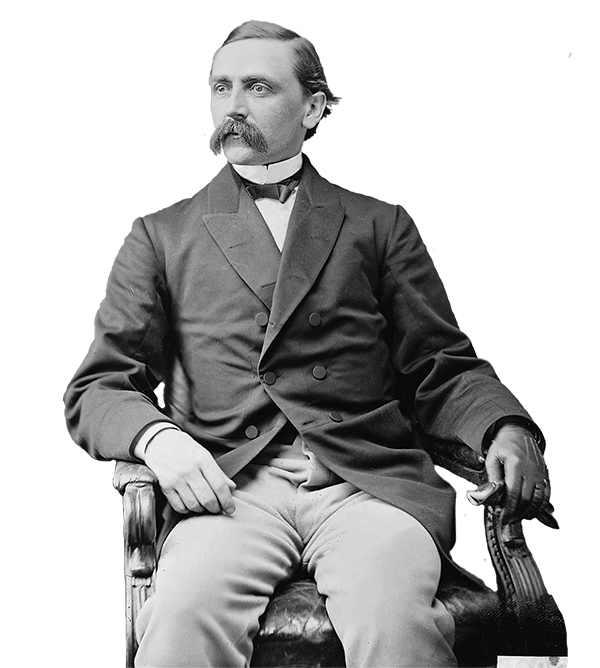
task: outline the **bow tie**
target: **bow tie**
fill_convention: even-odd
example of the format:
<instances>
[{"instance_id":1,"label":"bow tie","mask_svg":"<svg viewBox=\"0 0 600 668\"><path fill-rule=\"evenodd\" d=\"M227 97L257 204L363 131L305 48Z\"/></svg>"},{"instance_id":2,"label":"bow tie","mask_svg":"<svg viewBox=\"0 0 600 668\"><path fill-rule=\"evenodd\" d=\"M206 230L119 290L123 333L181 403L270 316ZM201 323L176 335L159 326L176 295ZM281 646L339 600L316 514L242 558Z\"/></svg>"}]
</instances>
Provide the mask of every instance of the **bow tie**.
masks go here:
<instances>
[{"instance_id":1,"label":"bow tie","mask_svg":"<svg viewBox=\"0 0 600 668\"><path fill-rule=\"evenodd\" d=\"M295 175L278 183L268 184L256 184L244 180L245 187L250 196L255 200L261 198L268 198L277 200L282 203L286 201L299 183L299 176Z\"/></svg>"}]
</instances>

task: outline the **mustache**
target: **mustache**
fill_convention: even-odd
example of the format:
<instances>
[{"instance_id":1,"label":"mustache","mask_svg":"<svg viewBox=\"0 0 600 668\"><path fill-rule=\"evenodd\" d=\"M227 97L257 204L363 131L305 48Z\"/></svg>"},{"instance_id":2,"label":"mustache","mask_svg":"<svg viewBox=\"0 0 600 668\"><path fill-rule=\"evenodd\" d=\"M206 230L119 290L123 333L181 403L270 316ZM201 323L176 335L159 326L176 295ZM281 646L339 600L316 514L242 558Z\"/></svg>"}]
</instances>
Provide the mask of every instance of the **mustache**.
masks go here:
<instances>
[{"instance_id":1,"label":"mustache","mask_svg":"<svg viewBox=\"0 0 600 668\"><path fill-rule=\"evenodd\" d=\"M222 151L225 138L230 134L236 134L251 148L261 153L268 153L268 144L266 138L259 128L243 119L234 119L226 117L215 129L210 139L210 148L216 156Z\"/></svg>"}]
</instances>

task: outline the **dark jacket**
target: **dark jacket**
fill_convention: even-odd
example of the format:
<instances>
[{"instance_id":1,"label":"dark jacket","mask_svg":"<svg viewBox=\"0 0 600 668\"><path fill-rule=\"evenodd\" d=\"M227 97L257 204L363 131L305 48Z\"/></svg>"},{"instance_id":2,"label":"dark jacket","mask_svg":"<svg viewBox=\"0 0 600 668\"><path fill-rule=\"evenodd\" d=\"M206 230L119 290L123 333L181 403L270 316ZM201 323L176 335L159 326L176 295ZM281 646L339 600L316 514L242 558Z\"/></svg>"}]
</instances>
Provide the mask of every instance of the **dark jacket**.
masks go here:
<instances>
[{"instance_id":1,"label":"dark jacket","mask_svg":"<svg viewBox=\"0 0 600 668\"><path fill-rule=\"evenodd\" d=\"M508 416L530 417L497 378L491 366L477 357L469 340L458 328L442 284L412 220L402 208L345 190L322 179L306 160L282 255L235 171L227 165L209 185L192 198L136 221L117 256L96 321L96 337L65 395L67 422L75 441L98 459L132 459L131 449L139 433L150 423L170 418L212 452L228 475L234 475L274 438L289 420L319 459L342 478L416 516L447 552L454 541L454 490L438 476L414 431L480 450L485 432L496 420ZM164 380L166 407L159 407L152 390Z\"/></svg>"}]
</instances>

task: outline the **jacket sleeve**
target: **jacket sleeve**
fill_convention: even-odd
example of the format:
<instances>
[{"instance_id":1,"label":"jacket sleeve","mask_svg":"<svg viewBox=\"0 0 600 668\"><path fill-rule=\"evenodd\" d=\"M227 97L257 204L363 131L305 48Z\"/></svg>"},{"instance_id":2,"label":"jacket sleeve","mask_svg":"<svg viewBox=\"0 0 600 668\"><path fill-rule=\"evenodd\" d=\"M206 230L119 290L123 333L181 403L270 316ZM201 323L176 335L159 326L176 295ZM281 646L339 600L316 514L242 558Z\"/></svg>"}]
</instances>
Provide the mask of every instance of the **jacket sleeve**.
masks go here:
<instances>
[{"instance_id":1,"label":"jacket sleeve","mask_svg":"<svg viewBox=\"0 0 600 668\"><path fill-rule=\"evenodd\" d=\"M95 320L95 337L87 355L71 381L64 396L67 425L74 440L94 458L134 460L132 451L137 436L149 425L158 421L169 421L161 411L153 391L163 379L166 371L169 334L168 320L169 300L162 267L143 220L137 219L118 254L109 277L105 299L101 304Z\"/></svg>"},{"instance_id":2,"label":"jacket sleeve","mask_svg":"<svg viewBox=\"0 0 600 668\"><path fill-rule=\"evenodd\" d=\"M497 421L508 417L531 421L530 417L521 404L499 380L492 366L486 361L478 358L470 341L459 329L442 283L413 221L402 208L398 206L396 222L388 236L382 278L382 299L389 318L394 324L391 339L392 364L398 381L399 393L425 436L464 444L481 453L484 437Z\"/></svg>"}]
</instances>

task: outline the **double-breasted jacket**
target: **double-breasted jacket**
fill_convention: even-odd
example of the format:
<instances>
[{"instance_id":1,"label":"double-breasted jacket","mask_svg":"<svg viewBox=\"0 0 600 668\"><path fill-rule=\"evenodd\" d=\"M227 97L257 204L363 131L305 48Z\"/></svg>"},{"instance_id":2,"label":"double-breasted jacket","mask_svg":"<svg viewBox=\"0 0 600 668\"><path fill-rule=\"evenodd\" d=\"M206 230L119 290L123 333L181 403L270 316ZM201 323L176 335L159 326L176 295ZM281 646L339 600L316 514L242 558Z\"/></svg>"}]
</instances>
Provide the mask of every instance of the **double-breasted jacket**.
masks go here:
<instances>
[{"instance_id":1,"label":"double-breasted jacket","mask_svg":"<svg viewBox=\"0 0 600 668\"><path fill-rule=\"evenodd\" d=\"M116 258L97 317L94 342L65 394L67 423L76 441L96 459L130 459L137 436L151 423L170 419L212 452L228 475L234 475L291 423L320 461L344 479L415 516L430 531L445 552L454 541L454 490L437 474L419 439L420 434L480 449L485 432L500 418L512 416L530 417L458 328L443 286L413 222L403 208L350 192L324 180L306 159L282 254L278 249L263 218L229 164L199 193L160 212L137 219ZM160 382L165 381L165 406L158 404L153 391Z\"/></svg>"}]
</instances>

